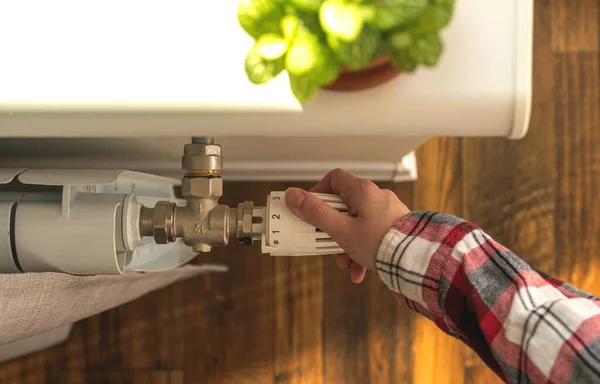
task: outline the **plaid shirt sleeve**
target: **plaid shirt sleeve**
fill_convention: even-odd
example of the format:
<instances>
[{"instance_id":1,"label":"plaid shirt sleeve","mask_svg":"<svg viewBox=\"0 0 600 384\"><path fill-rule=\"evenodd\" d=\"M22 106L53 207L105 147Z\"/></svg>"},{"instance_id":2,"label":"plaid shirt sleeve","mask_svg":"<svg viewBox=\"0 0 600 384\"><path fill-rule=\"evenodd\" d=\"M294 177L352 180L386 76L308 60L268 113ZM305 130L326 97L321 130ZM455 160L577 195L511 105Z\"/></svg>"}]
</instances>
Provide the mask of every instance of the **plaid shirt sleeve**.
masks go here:
<instances>
[{"instance_id":1,"label":"plaid shirt sleeve","mask_svg":"<svg viewBox=\"0 0 600 384\"><path fill-rule=\"evenodd\" d=\"M379 275L397 298L405 302L410 308L434 321L439 328L469 345L498 376L508 383L567 383L600 383L600 302L597 298L534 269L509 250L495 241L475 225L451 215L433 212L413 212L398 221L386 235L379 249L376 262Z\"/></svg>"}]
</instances>

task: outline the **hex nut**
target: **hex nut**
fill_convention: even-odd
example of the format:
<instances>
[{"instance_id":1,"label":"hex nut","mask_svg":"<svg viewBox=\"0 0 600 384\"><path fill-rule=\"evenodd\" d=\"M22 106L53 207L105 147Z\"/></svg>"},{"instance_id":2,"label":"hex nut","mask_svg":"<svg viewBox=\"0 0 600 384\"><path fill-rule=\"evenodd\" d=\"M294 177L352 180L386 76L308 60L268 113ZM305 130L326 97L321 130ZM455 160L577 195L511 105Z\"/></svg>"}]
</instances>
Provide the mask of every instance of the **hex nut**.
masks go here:
<instances>
[{"instance_id":1,"label":"hex nut","mask_svg":"<svg viewBox=\"0 0 600 384\"><path fill-rule=\"evenodd\" d=\"M190 177L185 177L182 181L182 194L184 197L209 198L218 198L222 196L223 192L223 182L221 178Z\"/></svg>"},{"instance_id":2,"label":"hex nut","mask_svg":"<svg viewBox=\"0 0 600 384\"><path fill-rule=\"evenodd\" d=\"M166 244L175 241L174 218L176 204L166 201L158 201L154 207L153 224L153 236L157 244Z\"/></svg>"},{"instance_id":3,"label":"hex nut","mask_svg":"<svg viewBox=\"0 0 600 384\"><path fill-rule=\"evenodd\" d=\"M189 171L198 170L221 171L222 167L221 147L219 145L209 144L186 144L184 148L184 154L182 157L182 168Z\"/></svg>"},{"instance_id":4,"label":"hex nut","mask_svg":"<svg viewBox=\"0 0 600 384\"><path fill-rule=\"evenodd\" d=\"M221 156L221 149L220 145L212 144L186 144L184 147L184 155L205 155L203 156L212 155Z\"/></svg>"},{"instance_id":5,"label":"hex nut","mask_svg":"<svg viewBox=\"0 0 600 384\"><path fill-rule=\"evenodd\" d=\"M251 201L247 201L243 203L243 210L242 227L242 231L244 234L251 235L252 233L252 216L253 202Z\"/></svg>"},{"instance_id":6,"label":"hex nut","mask_svg":"<svg viewBox=\"0 0 600 384\"><path fill-rule=\"evenodd\" d=\"M238 205L237 216L237 233L238 241L246 245L252 245L253 238L252 229L252 210L254 205L252 201L247 201Z\"/></svg>"}]
</instances>

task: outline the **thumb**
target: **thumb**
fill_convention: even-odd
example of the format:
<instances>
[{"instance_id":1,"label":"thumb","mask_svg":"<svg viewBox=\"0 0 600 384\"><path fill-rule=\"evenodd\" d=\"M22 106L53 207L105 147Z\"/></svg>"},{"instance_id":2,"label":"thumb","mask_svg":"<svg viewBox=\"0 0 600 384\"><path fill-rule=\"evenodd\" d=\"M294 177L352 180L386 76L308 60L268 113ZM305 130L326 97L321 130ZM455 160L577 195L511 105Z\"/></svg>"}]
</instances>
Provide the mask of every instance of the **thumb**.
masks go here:
<instances>
[{"instance_id":1,"label":"thumb","mask_svg":"<svg viewBox=\"0 0 600 384\"><path fill-rule=\"evenodd\" d=\"M289 188L285 194L286 203L291 211L299 218L308 223L322 230L338 242L344 242L344 238L347 233L351 223L350 217L341 213L328 205L319 198L313 194L297 188Z\"/></svg>"}]
</instances>

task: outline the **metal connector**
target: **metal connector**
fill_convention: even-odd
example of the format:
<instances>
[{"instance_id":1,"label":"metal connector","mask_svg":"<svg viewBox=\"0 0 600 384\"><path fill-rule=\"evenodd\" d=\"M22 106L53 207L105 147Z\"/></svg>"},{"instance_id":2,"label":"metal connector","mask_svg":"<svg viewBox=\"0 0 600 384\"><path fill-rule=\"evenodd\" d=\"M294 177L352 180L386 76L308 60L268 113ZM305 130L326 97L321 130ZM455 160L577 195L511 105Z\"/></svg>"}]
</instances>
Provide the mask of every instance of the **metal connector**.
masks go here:
<instances>
[{"instance_id":1,"label":"metal connector","mask_svg":"<svg viewBox=\"0 0 600 384\"><path fill-rule=\"evenodd\" d=\"M252 245L252 210L254 205L252 201L248 201L239 204L237 211L237 225L236 236L240 242L246 245Z\"/></svg>"},{"instance_id":2,"label":"metal connector","mask_svg":"<svg viewBox=\"0 0 600 384\"><path fill-rule=\"evenodd\" d=\"M225 205L219 205L218 201L223 193L223 181L220 176L222 166L221 147L210 140L202 138L193 140L192 144L186 144L182 158L182 168L187 172L182 180L181 193L186 201L186 206L178 206L171 202L158 202L154 208L142 207L140 214L140 232L142 236L152 236L158 244L167 244L180 238L196 252L209 252L213 246L227 246L230 237L236 237L242 244L251 245L253 240L260 239L260 233L255 233L260 227L256 227L256 221L262 222L263 218L252 217L257 209L251 201L243 202L236 208L231 208Z\"/></svg>"}]
</instances>

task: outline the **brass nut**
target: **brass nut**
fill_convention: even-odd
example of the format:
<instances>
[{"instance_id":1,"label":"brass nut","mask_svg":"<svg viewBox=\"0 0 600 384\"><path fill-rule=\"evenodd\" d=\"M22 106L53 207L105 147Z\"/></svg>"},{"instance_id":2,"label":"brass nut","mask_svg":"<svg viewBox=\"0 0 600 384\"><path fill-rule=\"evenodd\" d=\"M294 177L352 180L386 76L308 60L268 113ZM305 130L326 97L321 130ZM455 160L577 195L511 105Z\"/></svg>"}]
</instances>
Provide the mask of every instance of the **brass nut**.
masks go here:
<instances>
[{"instance_id":1,"label":"brass nut","mask_svg":"<svg viewBox=\"0 0 600 384\"><path fill-rule=\"evenodd\" d=\"M247 201L238 205L237 230L238 241L246 245L251 245L253 240L252 239L252 210L254 205L252 201Z\"/></svg>"},{"instance_id":2,"label":"brass nut","mask_svg":"<svg viewBox=\"0 0 600 384\"><path fill-rule=\"evenodd\" d=\"M222 169L222 163L221 148L219 145L209 144L187 144L184 148L184 154L182 157L182 169L188 171L203 170L220 172Z\"/></svg>"},{"instance_id":3,"label":"brass nut","mask_svg":"<svg viewBox=\"0 0 600 384\"><path fill-rule=\"evenodd\" d=\"M176 204L166 201L158 201L154 207L153 224L153 236L157 244L166 244L175 241L175 232L174 217Z\"/></svg>"},{"instance_id":4,"label":"brass nut","mask_svg":"<svg viewBox=\"0 0 600 384\"><path fill-rule=\"evenodd\" d=\"M221 156L221 149L220 145L210 144L186 144L184 147L184 155L188 155L217 156Z\"/></svg>"},{"instance_id":5,"label":"brass nut","mask_svg":"<svg viewBox=\"0 0 600 384\"><path fill-rule=\"evenodd\" d=\"M245 234L251 234L252 232L252 216L253 202L251 201L247 201L243 203L243 209L242 228L242 232Z\"/></svg>"},{"instance_id":6,"label":"brass nut","mask_svg":"<svg viewBox=\"0 0 600 384\"><path fill-rule=\"evenodd\" d=\"M210 198L218 198L222 196L223 192L223 182L221 178L209 178L199 177L187 178L188 177L182 179L182 195L185 197Z\"/></svg>"}]
</instances>

